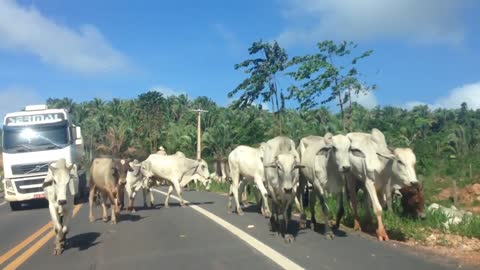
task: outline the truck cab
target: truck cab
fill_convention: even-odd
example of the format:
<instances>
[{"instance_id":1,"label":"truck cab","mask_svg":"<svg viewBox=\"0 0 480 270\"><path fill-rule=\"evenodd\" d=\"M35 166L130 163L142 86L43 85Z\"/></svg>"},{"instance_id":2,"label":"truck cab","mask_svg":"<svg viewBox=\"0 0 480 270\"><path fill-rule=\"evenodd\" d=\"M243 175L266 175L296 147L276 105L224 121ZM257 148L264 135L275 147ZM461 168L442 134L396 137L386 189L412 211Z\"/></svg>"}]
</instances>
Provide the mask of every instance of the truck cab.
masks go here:
<instances>
[{"instance_id":1,"label":"truck cab","mask_svg":"<svg viewBox=\"0 0 480 270\"><path fill-rule=\"evenodd\" d=\"M83 141L80 128L74 124L68 111L64 109L50 109L45 105L29 105L23 111L6 114L3 124L3 149L4 183L5 200L9 202L12 210L20 209L22 204L34 200L44 200L44 192L42 186L48 171L49 164L63 158L69 163L77 164L79 168L79 183L77 195L82 196L86 193L86 186L85 169L80 166L84 153Z\"/></svg>"}]
</instances>

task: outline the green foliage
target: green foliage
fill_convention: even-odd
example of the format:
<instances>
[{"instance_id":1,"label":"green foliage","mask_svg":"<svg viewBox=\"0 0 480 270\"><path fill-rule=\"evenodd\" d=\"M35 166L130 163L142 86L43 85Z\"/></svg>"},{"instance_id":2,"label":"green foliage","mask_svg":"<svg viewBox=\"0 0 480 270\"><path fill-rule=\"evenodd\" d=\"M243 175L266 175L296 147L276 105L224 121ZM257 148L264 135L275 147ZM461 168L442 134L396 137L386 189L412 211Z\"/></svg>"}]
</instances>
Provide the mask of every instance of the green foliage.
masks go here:
<instances>
[{"instance_id":1,"label":"green foliage","mask_svg":"<svg viewBox=\"0 0 480 270\"><path fill-rule=\"evenodd\" d=\"M332 41L324 41L317 44L319 51L318 53L310 55L295 57L289 63L290 66L298 66L296 70L287 73L301 84L289 86L290 96L297 98L301 109L310 109L336 100L342 115L342 121L344 121L344 106L352 101L352 94L363 94L375 88L377 86L368 86L359 80L360 74L356 67L358 61L371 55L373 51L369 50L362 53L358 56L354 56L348 59L357 46L355 43L345 41L337 44ZM324 95L328 89L330 93Z\"/></svg>"},{"instance_id":2,"label":"green foliage","mask_svg":"<svg viewBox=\"0 0 480 270\"><path fill-rule=\"evenodd\" d=\"M274 111L278 112L284 108L285 100L285 95L278 89L277 82L277 75L286 68L288 57L286 52L276 41L270 43L260 40L253 43L249 50L249 55L263 54L263 57L249 59L235 65L235 69L239 69L244 68L246 73L250 75L232 91L228 93L228 97L232 97L238 93L243 92L239 98L232 104L236 108L244 108L249 106L254 102L260 99L261 102L270 102Z\"/></svg>"}]
</instances>

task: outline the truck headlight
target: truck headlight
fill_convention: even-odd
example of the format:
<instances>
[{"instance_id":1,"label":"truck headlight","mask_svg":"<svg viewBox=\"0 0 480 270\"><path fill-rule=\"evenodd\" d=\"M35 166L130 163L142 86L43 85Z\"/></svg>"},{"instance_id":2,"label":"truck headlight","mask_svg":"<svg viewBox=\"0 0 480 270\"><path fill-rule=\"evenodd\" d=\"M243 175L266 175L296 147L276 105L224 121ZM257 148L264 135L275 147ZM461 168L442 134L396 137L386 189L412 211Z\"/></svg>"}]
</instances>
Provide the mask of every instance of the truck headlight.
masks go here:
<instances>
[{"instance_id":1,"label":"truck headlight","mask_svg":"<svg viewBox=\"0 0 480 270\"><path fill-rule=\"evenodd\" d=\"M5 181L5 186L6 190L14 191L14 188L11 180L7 179L3 180Z\"/></svg>"}]
</instances>

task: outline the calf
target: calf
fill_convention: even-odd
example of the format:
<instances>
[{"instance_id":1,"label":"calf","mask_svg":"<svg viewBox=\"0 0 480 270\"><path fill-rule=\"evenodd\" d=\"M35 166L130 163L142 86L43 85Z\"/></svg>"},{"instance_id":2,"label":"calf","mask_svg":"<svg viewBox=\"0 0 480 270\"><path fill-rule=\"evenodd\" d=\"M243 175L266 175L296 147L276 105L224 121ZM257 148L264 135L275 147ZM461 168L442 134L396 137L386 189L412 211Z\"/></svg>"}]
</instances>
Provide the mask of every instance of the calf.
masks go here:
<instances>
[{"instance_id":1,"label":"calf","mask_svg":"<svg viewBox=\"0 0 480 270\"><path fill-rule=\"evenodd\" d=\"M54 255L60 255L63 251L65 247L66 237L69 230L69 222L71 218L74 202L74 198L77 192L76 187L78 184L78 177L76 165L67 165L65 159L61 159L49 165L47 176L43 185L46 198L49 204L49 210L53 225L53 229L56 236L54 251Z\"/></svg>"}]
</instances>

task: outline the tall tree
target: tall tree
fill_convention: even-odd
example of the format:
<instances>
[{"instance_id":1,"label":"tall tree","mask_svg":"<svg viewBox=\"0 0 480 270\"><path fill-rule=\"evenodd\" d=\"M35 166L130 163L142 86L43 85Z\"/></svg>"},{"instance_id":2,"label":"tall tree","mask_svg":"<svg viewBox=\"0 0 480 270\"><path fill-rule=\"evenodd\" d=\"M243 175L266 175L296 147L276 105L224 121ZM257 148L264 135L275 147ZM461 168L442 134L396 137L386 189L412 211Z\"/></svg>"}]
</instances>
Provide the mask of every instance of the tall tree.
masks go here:
<instances>
[{"instance_id":1,"label":"tall tree","mask_svg":"<svg viewBox=\"0 0 480 270\"><path fill-rule=\"evenodd\" d=\"M359 73L356 67L358 61L371 55L373 51L369 50L362 53L358 56L351 57L352 51L358 46L351 42L344 41L338 44L331 41L324 41L317 44L319 52L315 54L298 57L294 57L289 64L293 66L298 65L298 70L287 73L296 80L300 82L300 86L290 86L290 96L294 96L299 102L302 109L309 109L336 100L340 109L343 128L345 131L345 105L349 102L351 106L352 94L359 94L370 90L375 89L375 85L369 86L359 80ZM326 90L330 90L330 93L323 95Z\"/></svg>"},{"instance_id":2,"label":"tall tree","mask_svg":"<svg viewBox=\"0 0 480 270\"><path fill-rule=\"evenodd\" d=\"M233 103L233 108L244 108L250 105L256 101L265 102L270 102L272 111L279 117L279 113L284 109L286 96L278 85L278 76L283 72L287 65L288 61L288 56L285 50L275 41L272 43L264 42L261 40L253 43L249 50L249 55L254 55L261 54L258 58L249 59L235 65L236 70L244 68L245 73L250 75L232 91L228 93L228 97L234 97L237 93L242 92L238 100Z\"/></svg>"}]
</instances>

